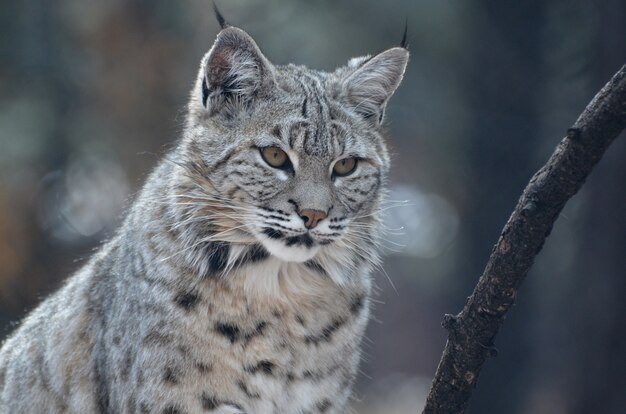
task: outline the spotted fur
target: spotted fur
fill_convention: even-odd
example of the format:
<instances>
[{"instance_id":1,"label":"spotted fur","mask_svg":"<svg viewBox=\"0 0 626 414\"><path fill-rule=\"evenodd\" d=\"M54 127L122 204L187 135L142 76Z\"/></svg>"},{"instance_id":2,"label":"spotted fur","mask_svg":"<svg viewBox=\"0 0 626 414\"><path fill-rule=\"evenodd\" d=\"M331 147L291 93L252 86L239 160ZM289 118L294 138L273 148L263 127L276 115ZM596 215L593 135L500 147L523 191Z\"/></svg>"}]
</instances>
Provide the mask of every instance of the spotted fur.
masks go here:
<instances>
[{"instance_id":1,"label":"spotted fur","mask_svg":"<svg viewBox=\"0 0 626 414\"><path fill-rule=\"evenodd\" d=\"M405 48L392 48L373 57L356 58L330 74L293 65L279 66L270 63L247 33L226 24L204 59L190 97L185 130L179 144L152 173L116 235L56 293L34 310L0 349L0 413L147 413L170 414L209 413L345 413L359 359L361 338L368 318L371 284L369 273L379 260L378 249L380 204L389 160L380 129L385 106L401 80L409 56ZM278 169L267 165L258 148L278 146L289 156L289 166ZM355 172L346 176L333 176L333 163L348 156L359 160ZM306 209L325 212L324 218L313 228L306 228L300 212Z\"/></svg>"}]
</instances>

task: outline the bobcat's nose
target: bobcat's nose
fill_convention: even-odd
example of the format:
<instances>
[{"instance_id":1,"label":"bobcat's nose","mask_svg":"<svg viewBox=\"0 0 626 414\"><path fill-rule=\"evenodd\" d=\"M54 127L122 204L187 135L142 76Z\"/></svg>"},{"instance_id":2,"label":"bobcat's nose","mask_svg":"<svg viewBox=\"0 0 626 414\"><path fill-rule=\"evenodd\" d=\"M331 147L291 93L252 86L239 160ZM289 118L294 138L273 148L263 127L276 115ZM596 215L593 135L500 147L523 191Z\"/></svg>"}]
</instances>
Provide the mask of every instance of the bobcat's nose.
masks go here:
<instances>
[{"instance_id":1,"label":"bobcat's nose","mask_svg":"<svg viewBox=\"0 0 626 414\"><path fill-rule=\"evenodd\" d=\"M311 229L315 228L320 221L327 217L327 213L319 210L308 209L304 209L299 212L300 216L304 222L306 228Z\"/></svg>"}]
</instances>

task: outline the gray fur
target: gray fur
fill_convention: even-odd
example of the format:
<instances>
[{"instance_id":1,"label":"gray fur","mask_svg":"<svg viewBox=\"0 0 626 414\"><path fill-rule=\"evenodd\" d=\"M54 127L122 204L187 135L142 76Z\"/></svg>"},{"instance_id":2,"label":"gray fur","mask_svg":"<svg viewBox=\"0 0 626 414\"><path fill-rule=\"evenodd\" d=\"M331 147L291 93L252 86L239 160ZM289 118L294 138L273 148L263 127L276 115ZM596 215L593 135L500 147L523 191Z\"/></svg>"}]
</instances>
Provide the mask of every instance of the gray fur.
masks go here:
<instances>
[{"instance_id":1,"label":"gray fur","mask_svg":"<svg viewBox=\"0 0 626 414\"><path fill-rule=\"evenodd\" d=\"M290 413L346 413L359 359L361 338L368 319L371 268L379 263L378 247L380 205L389 159L380 131L384 107L401 80L408 58L407 50L395 47L374 57L359 58L330 74L292 65L274 66L264 57L252 39L240 29L229 26L220 32L214 46L203 59L189 102L186 126L180 143L153 171L117 234L57 292L32 312L0 349L0 413ZM289 170L272 169L261 157L259 147L278 146L288 154L294 167ZM332 176L333 162L348 156L359 158L356 172L344 177ZM329 214L316 227L307 231L297 211L310 208Z\"/></svg>"}]
</instances>

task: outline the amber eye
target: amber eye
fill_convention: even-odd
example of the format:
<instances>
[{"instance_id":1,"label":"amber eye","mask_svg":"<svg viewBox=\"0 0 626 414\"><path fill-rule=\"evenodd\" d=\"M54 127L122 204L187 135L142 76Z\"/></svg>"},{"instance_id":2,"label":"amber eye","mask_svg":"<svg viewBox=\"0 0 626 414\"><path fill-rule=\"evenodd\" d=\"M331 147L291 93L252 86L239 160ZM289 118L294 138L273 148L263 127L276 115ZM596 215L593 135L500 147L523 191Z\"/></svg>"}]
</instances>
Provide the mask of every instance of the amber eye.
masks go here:
<instances>
[{"instance_id":1,"label":"amber eye","mask_svg":"<svg viewBox=\"0 0 626 414\"><path fill-rule=\"evenodd\" d=\"M346 176L352 173L356 169L357 163L357 159L352 157L350 158L345 158L340 160L336 162L333 168L333 173L337 176Z\"/></svg>"},{"instance_id":2,"label":"amber eye","mask_svg":"<svg viewBox=\"0 0 626 414\"><path fill-rule=\"evenodd\" d=\"M281 168L286 166L289 159L286 153L281 149L277 147L265 147L260 150L263 158L269 165L275 168Z\"/></svg>"}]
</instances>

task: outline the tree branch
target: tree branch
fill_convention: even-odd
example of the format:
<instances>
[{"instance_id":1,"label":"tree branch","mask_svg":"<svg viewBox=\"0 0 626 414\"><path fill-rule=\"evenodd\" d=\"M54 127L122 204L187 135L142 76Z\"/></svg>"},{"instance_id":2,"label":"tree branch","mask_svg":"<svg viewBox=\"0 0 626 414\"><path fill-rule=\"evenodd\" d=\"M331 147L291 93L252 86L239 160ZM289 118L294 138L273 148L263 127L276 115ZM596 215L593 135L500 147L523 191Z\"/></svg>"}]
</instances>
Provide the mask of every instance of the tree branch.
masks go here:
<instances>
[{"instance_id":1,"label":"tree branch","mask_svg":"<svg viewBox=\"0 0 626 414\"><path fill-rule=\"evenodd\" d=\"M525 189L493 250L482 275L463 309L457 316L445 315L442 325L449 331L448 339L422 414L447 413L463 413L467 406L481 369L487 357L495 356L494 340L507 312L513 303L519 287L541 249L564 205L580 188L607 148L626 126L626 64L614 76L592 100L560 143L546 164L534 175Z\"/></svg>"}]
</instances>

